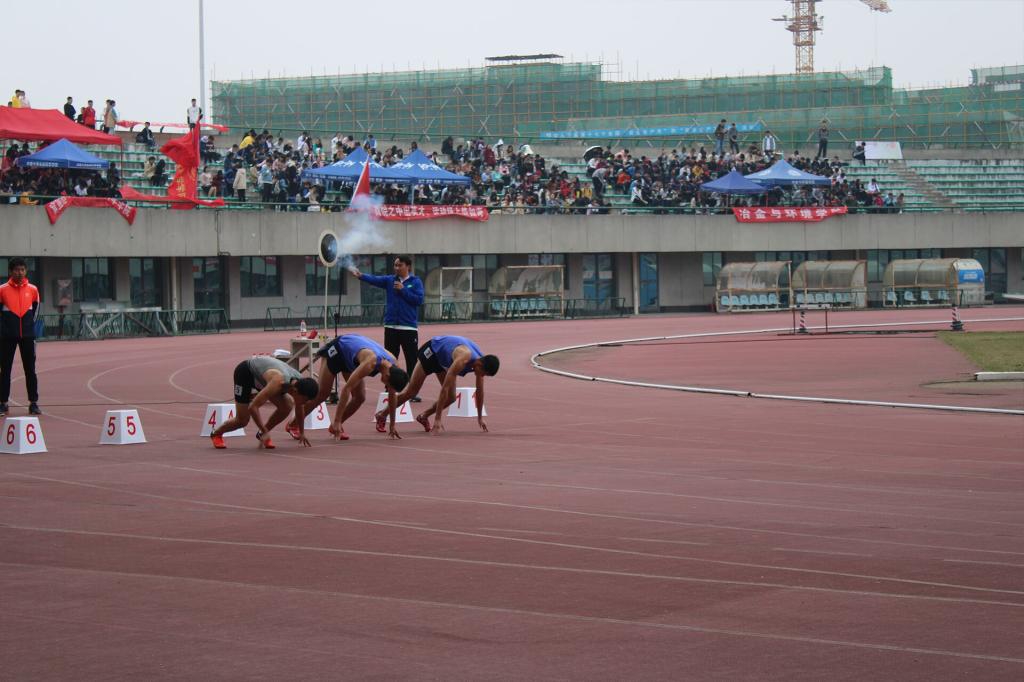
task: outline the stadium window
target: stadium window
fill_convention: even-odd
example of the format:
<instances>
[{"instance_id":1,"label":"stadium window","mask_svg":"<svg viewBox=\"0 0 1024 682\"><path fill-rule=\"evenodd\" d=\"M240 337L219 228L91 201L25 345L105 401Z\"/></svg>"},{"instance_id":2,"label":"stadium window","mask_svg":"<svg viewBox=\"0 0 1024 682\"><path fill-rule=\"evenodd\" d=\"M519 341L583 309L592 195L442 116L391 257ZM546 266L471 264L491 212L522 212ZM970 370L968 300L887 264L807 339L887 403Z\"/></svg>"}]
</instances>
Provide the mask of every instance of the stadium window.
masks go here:
<instances>
[{"instance_id":1,"label":"stadium window","mask_svg":"<svg viewBox=\"0 0 1024 682\"><path fill-rule=\"evenodd\" d=\"M318 295L324 295L325 270L329 270L329 278L328 295L347 295L347 277L343 276L347 272L339 265L326 269L317 256L305 256L305 272L306 292L307 296Z\"/></svg>"},{"instance_id":2,"label":"stadium window","mask_svg":"<svg viewBox=\"0 0 1024 682\"><path fill-rule=\"evenodd\" d=\"M986 291L994 293L1007 293L1007 287L1006 248L977 248L972 250L972 257L980 263L985 273L986 285Z\"/></svg>"},{"instance_id":3,"label":"stadium window","mask_svg":"<svg viewBox=\"0 0 1024 682\"><path fill-rule=\"evenodd\" d=\"M35 257L24 257L26 263L28 280L37 286L40 294L42 300L44 288L41 279L42 275L39 266L39 260ZM6 281L9 273L9 261L14 257L0 257L0 281Z\"/></svg>"},{"instance_id":4,"label":"stadium window","mask_svg":"<svg viewBox=\"0 0 1024 682\"><path fill-rule=\"evenodd\" d=\"M527 265L559 265L563 266L563 288L568 291L569 287L569 276L568 263L565 254L561 253L554 254L552 253L543 253L541 254L528 254L527 261Z\"/></svg>"},{"instance_id":5,"label":"stadium window","mask_svg":"<svg viewBox=\"0 0 1024 682\"><path fill-rule=\"evenodd\" d=\"M132 306L149 307L162 306L162 278L158 260L154 258L129 258L130 292Z\"/></svg>"},{"instance_id":6,"label":"stadium window","mask_svg":"<svg viewBox=\"0 0 1024 682\"><path fill-rule=\"evenodd\" d=\"M715 286L718 275L722 267L723 261L722 252L706 252L702 254L703 285L708 286Z\"/></svg>"},{"instance_id":7,"label":"stadium window","mask_svg":"<svg viewBox=\"0 0 1024 682\"><path fill-rule=\"evenodd\" d=\"M601 301L609 299L615 295L615 285L614 254L583 254L582 259L582 274L583 298Z\"/></svg>"},{"instance_id":8,"label":"stadium window","mask_svg":"<svg viewBox=\"0 0 1024 682\"><path fill-rule=\"evenodd\" d=\"M240 295L245 298L282 296L282 285L280 273L279 260L277 256L242 256L240 260Z\"/></svg>"},{"instance_id":9,"label":"stadium window","mask_svg":"<svg viewBox=\"0 0 1024 682\"><path fill-rule=\"evenodd\" d=\"M109 258L71 258L72 269L73 293L75 302L95 302L114 299L114 280L112 274L113 270Z\"/></svg>"},{"instance_id":10,"label":"stadium window","mask_svg":"<svg viewBox=\"0 0 1024 682\"><path fill-rule=\"evenodd\" d=\"M462 267L473 267L473 291L484 292L488 291L488 287L491 276L498 266L498 258L496 254L464 254L459 256L459 265Z\"/></svg>"}]
</instances>

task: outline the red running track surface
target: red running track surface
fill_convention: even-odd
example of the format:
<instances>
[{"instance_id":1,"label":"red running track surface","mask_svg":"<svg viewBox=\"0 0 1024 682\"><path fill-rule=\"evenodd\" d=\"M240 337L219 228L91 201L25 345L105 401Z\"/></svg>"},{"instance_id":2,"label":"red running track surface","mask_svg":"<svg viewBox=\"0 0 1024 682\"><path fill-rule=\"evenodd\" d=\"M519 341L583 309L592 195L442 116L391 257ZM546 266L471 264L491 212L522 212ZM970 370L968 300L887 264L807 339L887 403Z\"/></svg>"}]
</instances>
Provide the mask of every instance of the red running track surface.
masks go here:
<instances>
[{"instance_id":1,"label":"red running track surface","mask_svg":"<svg viewBox=\"0 0 1024 682\"><path fill-rule=\"evenodd\" d=\"M641 336L788 325L788 315L682 315L599 321L431 326L423 334L464 333L503 358L502 371L487 383L490 434L479 433L473 419L450 419L450 433L436 437L404 424L401 442L375 433L368 406L351 423L352 440L337 445L315 431L313 449L301 449L282 433L275 452L257 451L251 433L217 452L198 434L205 404L230 397L232 367L245 355L285 346L287 334L240 333L210 337L40 344L46 455L0 456L0 669L5 679L272 679L407 678L453 679L1021 679L1024 674L1024 418L716 397L579 381L540 373L528 363L532 352L575 343ZM149 444L120 447L97 445L104 410L122 405L139 408ZM743 373L721 366L722 377L774 387L784 380L773 367L774 342L744 344ZM840 394L859 391L865 369L837 353L827 385ZM683 363L673 378L713 380L722 355L708 347L705 366ZM848 319L932 319L933 312L853 313ZM965 320L985 316L1022 316L1020 307L965 311ZM949 357L949 375L970 369L959 357Z\"/></svg>"}]
</instances>

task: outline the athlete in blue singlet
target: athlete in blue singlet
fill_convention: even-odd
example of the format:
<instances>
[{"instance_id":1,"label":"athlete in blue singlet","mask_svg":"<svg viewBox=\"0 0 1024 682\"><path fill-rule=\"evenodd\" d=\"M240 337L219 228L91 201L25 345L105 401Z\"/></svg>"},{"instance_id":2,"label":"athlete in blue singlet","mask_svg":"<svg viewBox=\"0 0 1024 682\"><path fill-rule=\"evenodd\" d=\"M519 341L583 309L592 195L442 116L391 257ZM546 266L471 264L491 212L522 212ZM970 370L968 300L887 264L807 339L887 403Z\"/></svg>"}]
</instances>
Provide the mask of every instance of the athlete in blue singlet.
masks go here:
<instances>
[{"instance_id":1,"label":"athlete in blue singlet","mask_svg":"<svg viewBox=\"0 0 1024 682\"><path fill-rule=\"evenodd\" d=\"M400 438L394 426L395 410L397 403L397 394L408 384L408 375L406 371L396 366L396 358L376 342L364 336L351 334L337 337L316 354L320 360L319 391L316 397L305 406L305 414L310 414L330 393L337 375L341 375L344 381L334 419L329 429L331 434L340 440L348 440L349 436L344 430L343 423L356 412L365 400L364 378L379 375L389 395L389 407L384 416L390 416L389 438ZM298 424L294 422L287 427L288 432L294 436L298 429ZM378 431L385 432L385 419L377 419Z\"/></svg>"},{"instance_id":2,"label":"athlete in blue singlet","mask_svg":"<svg viewBox=\"0 0 1024 682\"><path fill-rule=\"evenodd\" d=\"M426 431L436 433L444 432L442 421L445 410L455 401L457 377L475 374L476 388L475 396L478 418L478 424L484 432L488 430L483 418L484 392L484 377L497 375L500 363L495 355L485 355L473 340L459 336L438 336L430 339L419 350L417 364L408 385L397 397L396 408L418 394L428 374L435 374L442 386L438 399L416 418ZM381 424L386 415L381 411L374 416ZM432 428L429 420L433 414L435 420Z\"/></svg>"}]
</instances>

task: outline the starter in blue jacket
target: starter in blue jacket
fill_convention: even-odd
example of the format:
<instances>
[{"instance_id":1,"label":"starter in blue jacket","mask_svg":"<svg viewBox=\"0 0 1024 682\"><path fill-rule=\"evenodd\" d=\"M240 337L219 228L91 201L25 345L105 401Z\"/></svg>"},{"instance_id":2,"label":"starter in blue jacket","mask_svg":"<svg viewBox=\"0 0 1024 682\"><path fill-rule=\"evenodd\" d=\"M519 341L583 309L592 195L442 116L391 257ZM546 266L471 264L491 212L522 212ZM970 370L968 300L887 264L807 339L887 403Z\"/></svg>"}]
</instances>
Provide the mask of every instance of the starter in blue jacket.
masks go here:
<instances>
[{"instance_id":1,"label":"starter in blue jacket","mask_svg":"<svg viewBox=\"0 0 1024 682\"><path fill-rule=\"evenodd\" d=\"M395 275L376 276L362 273L360 279L367 283L385 290L386 296L386 304L384 322L384 326L418 328L418 313L417 308L424 303L424 289L422 281L417 276L411 275L404 280L402 289L395 289L394 284L397 278Z\"/></svg>"}]
</instances>

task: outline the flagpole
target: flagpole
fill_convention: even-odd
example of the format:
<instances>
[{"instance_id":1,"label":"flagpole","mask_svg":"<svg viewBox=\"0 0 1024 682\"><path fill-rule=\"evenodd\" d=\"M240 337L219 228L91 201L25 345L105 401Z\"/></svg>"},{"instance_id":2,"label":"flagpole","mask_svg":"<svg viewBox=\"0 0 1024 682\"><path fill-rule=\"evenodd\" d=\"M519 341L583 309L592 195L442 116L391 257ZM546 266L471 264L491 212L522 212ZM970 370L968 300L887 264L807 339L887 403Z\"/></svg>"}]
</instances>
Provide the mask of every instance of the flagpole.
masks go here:
<instances>
[{"instance_id":1,"label":"flagpole","mask_svg":"<svg viewBox=\"0 0 1024 682\"><path fill-rule=\"evenodd\" d=\"M205 72L205 45L204 22L204 5L203 0L198 0L199 36L199 65L200 87L200 108L205 115L206 109Z\"/></svg>"}]
</instances>

